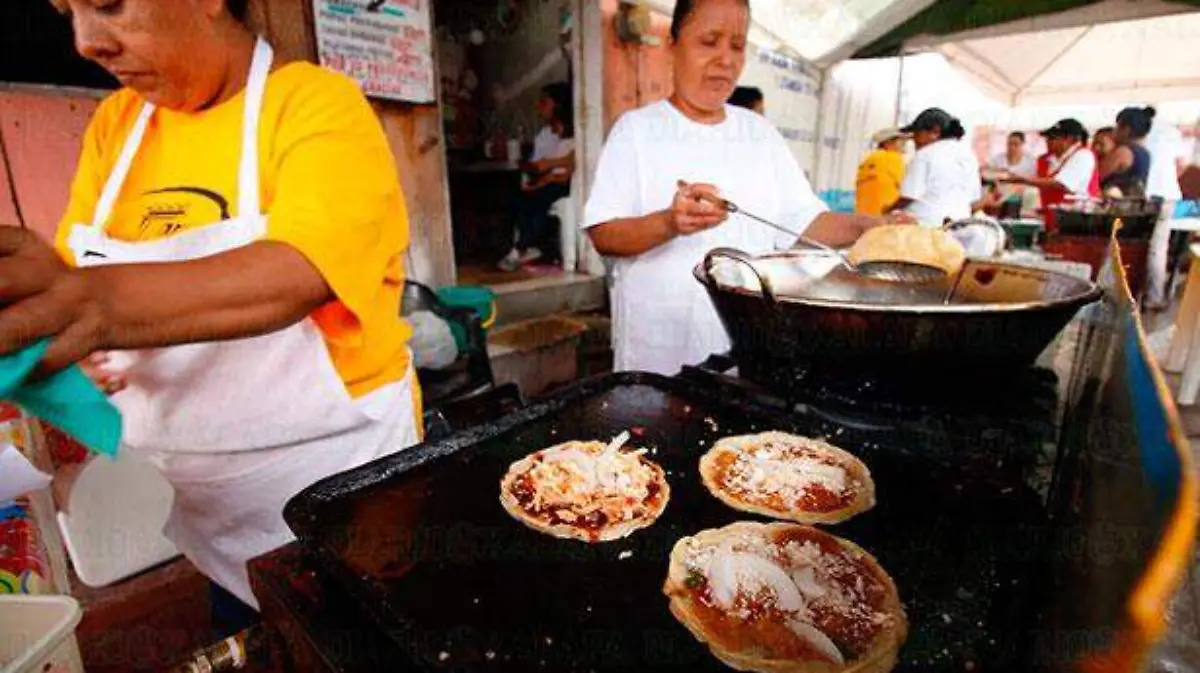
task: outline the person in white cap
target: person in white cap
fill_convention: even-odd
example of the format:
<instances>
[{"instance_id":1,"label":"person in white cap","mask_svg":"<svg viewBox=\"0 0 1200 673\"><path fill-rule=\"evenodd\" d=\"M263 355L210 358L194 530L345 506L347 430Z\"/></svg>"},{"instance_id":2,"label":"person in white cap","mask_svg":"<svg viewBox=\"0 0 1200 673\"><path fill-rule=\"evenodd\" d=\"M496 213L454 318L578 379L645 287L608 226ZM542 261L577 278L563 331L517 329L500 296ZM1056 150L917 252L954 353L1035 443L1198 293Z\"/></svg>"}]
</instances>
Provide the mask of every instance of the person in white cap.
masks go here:
<instances>
[{"instance_id":1,"label":"person in white cap","mask_svg":"<svg viewBox=\"0 0 1200 673\"><path fill-rule=\"evenodd\" d=\"M930 108L920 113L903 131L912 135L917 151L908 168L902 184L900 198L889 210L905 210L924 225L940 227L948 220L957 220L970 217L973 211L987 201L983 192L979 164L968 144L963 141L965 130L960 121L939 108Z\"/></svg>"},{"instance_id":2,"label":"person in white cap","mask_svg":"<svg viewBox=\"0 0 1200 673\"><path fill-rule=\"evenodd\" d=\"M900 198L900 187L905 177L905 159L902 149L910 136L897 128L893 127L879 131L872 136L873 151L864 158L857 171L855 196L856 200L855 212L859 214L880 216Z\"/></svg>"}]
</instances>

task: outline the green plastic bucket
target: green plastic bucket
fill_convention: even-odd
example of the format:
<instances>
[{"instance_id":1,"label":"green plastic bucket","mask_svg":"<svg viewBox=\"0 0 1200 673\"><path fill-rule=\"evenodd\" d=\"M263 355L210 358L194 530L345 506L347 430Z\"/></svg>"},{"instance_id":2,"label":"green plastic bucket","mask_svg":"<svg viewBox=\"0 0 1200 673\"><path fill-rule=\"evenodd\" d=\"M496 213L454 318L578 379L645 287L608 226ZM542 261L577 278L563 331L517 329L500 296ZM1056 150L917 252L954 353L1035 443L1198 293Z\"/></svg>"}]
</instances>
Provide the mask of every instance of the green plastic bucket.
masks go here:
<instances>
[{"instance_id":1,"label":"green plastic bucket","mask_svg":"<svg viewBox=\"0 0 1200 673\"><path fill-rule=\"evenodd\" d=\"M1025 220L1000 221L1008 233L1012 248L1016 250L1029 250L1036 247L1044 230L1044 226L1041 222Z\"/></svg>"},{"instance_id":2,"label":"green plastic bucket","mask_svg":"<svg viewBox=\"0 0 1200 673\"><path fill-rule=\"evenodd\" d=\"M486 332L494 325L497 315L495 293L488 288L480 286L448 286L439 288L435 290L440 300L447 306L471 309L480 316L483 328ZM462 326L454 322L450 322L450 327L457 346L460 352L466 352L468 345L468 337Z\"/></svg>"}]
</instances>

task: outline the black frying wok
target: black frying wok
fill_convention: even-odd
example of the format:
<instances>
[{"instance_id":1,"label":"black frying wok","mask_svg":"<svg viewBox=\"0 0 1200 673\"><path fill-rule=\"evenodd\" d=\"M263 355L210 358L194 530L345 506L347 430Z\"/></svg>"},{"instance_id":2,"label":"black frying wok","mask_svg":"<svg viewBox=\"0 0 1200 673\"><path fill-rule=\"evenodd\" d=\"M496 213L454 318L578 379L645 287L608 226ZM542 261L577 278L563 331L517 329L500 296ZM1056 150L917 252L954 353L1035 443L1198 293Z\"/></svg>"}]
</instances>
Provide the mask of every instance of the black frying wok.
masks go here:
<instances>
[{"instance_id":1,"label":"black frying wok","mask_svg":"<svg viewBox=\"0 0 1200 673\"><path fill-rule=\"evenodd\" d=\"M788 366L798 361L853 365L857 367L911 369L941 373L963 368L1028 367L1081 308L1102 296L1096 284L1061 273L989 261L969 260L948 305L942 303L956 278L923 285L906 285L872 280L839 266L820 279L805 271L822 253L790 251L753 258L734 249L719 249L711 252L693 274L706 287L733 344L733 355L744 375L765 368ZM827 256L825 268L835 265Z\"/></svg>"}]
</instances>

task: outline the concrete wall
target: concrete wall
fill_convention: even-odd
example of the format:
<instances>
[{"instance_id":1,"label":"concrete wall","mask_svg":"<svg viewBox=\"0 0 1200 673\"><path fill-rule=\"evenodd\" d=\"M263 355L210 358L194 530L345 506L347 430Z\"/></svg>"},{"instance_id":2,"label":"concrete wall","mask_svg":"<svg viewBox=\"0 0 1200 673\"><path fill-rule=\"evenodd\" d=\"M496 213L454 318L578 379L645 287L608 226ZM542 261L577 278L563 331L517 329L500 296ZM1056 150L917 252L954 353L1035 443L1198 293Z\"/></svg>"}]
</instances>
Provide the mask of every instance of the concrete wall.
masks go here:
<instances>
[{"instance_id":1,"label":"concrete wall","mask_svg":"<svg viewBox=\"0 0 1200 673\"><path fill-rule=\"evenodd\" d=\"M658 46L646 45L628 45L621 42L614 26L614 20L618 12L619 0L601 0L604 49L604 118L606 131L625 112L668 97L673 89L671 55L668 46L670 18L658 12L652 12L652 25L651 34L661 42Z\"/></svg>"},{"instance_id":2,"label":"concrete wall","mask_svg":"<svg viewBox=\"0 0 1200 673\"><path fill-rule=\"evenodd\" d=\"M0 224L23 224L51 241L67 201L71 181L77 165L82 138L88 122L102 94L98 92L19 85L0 88L0 134L6 151L0 158ZM10 186L7 177L11 173L14 185ZM12 199L15 185L16 203Z\"/></svg>"}]
</instances>

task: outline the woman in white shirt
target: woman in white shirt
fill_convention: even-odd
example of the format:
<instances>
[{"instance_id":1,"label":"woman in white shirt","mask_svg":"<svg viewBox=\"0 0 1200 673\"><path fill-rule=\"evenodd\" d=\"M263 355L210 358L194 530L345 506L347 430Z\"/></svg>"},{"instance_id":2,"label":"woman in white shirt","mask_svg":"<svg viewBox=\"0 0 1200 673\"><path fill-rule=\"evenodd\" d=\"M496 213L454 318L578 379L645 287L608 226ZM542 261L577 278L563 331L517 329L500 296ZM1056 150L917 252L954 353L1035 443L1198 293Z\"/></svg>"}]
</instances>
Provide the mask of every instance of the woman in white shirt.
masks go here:
<instances>
[{"instance_id":1,"label":"woman in white shirt","mask_svg":"<svg viewBox=\"0 0 1200 673\"><path fill-rule=\"evenodd\" d=\"M901 189L900 199L892 206L891 210L905 210L923 224L929 226L942 226L946 220L958 220L970 217L975 208L982 203L983 192L978 162L970 148L962 140L966 132L960 121L939 108L931 108L922 112L902 131L911 134L917 151L907 170Z\"/></svg>"},{"instance_id":2,"label":"woman in white shirt","mask_svg":"<svg viewBox=\"0 0 1200 673\"><path fill-rule=\"evenodd\" d=\"M613 337L617 371L639 370L673 375L683 364L695 363L730 348L729 340L702 286L691 277L692 270L710 250L728 245L754 255L792 246L793 238L698 199L701 193L717 193L750 211L831 245L849 244L878 220L861 216L831 214L815 195L782 136L765 118L751 111L725 105L744 67L750 12L747 0L678 0L671 28L675 90L671 98L622 115L611 131L598 166L583 222L600 254L615 258L613 296Z\"/></svg>"},{"instance_id":3,"label":"woman in white shirt","mask_svg":"<svg viewBox=\"0 0 1200 673\"><path fill-rule=\"evenodd\" d=\"M1036 177L1036 161L1033 155L1027 151L1025 134L1020 131L1014 131L1009 134L1006 141L1006 151L996 155L991 162L991 168L1007 172L1016 175L1028 177Z\"/></svg>"}]
</instances>

